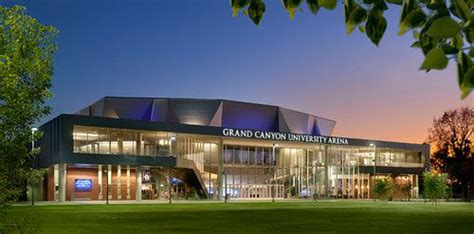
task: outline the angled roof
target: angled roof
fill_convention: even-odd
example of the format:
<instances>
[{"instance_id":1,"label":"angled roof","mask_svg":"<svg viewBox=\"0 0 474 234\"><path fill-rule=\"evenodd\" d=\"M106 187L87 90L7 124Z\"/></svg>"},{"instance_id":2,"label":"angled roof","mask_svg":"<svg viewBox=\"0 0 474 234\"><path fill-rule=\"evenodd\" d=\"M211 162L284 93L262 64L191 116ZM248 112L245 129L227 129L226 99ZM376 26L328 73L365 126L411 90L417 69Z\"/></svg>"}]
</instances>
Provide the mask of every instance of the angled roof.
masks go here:
<instances>
[{"instance_id":1,"label":"angled roof","mask_svg":"<svg viewBox=\"0 0 474 234\"><path fill-rule=\"evenodd\" d=\"M150 121L209 126L266 131L283 132L317 135L331 135L335 126L336 121L272 105L260 104L229 100L221 99L166 98L122 97L105 97L75 113L77 115L117 118Z\"/></svg>"}]
</instances>

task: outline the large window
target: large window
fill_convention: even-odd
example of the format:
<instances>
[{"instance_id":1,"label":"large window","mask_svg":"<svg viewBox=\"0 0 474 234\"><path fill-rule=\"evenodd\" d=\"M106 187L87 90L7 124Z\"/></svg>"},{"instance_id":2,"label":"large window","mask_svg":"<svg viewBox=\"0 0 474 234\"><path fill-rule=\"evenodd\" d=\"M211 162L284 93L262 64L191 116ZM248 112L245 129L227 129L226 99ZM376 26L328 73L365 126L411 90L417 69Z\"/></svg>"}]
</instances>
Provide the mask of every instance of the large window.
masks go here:
<instances>
[{"instance_id":1,"label":"large window","mask_svg":"<svg viewBox=\"0 0 474 234\"><path fill-rule=\"evenodd\" d=\"M216 198L219 185L218 179L222 176L226 194L234 198L271 198L273 189L276 198L309 198L313 197L370 198L370 184L373 177L374 161L377 167L408 167L423 168L423 156L421 152L398 149L364 146L343 146L316 144L299 145L283 144L275 149L275 157L271 144L252 147L252 142L247 141L247 145L239 145L235 141L229 144L220 145L217 137L202 136L190 134L178 134L166 132L79 126L73 126L74 153L145 156L176 156L180 160L194 163L193 168L200 180L204 183L211 198ZM404 175L402 179L410 181L415 192L417 185L417 175ZM170 142L171 136L176 137L174 141ZM380 176L386 175L376 172Z\"/></svg>"},{"instance_id":2,"label":"large window","mask_svg":"<svg viewBox=\"0 0 474 234\"><path fill-rule=\"evenodd\" d=\"M143 131L123 129L102 128L96 127L74 126L73 137L75 153L100 154L132 155L143 156L165 156L170 155L170 149L176 149L176 142L170 142L169 140L172 133L162 132ZM174 151L173 155L177 155Z\"/></svg>"},{"instance_id":3,"label":"large window","mask_svg":"<svg viewBox=\"0 0 474 234\"><path fill-rule=\"evenodd\" d=\"M423 161L421 153L414 151L395 149L382 148L378 153L377 166L400 167L423 167Z\"/></svg>"},{"instance_id":4,"label":"large window","mask_svg":"<svg viewBox=\"0 0 474 234\"><path fill-rule=\"evenodd\" d=\"M272 147L266 147L245 146L237 145L224 145L224 156L223 154L225 180L226 194L234 198L271 198L271 193L273 176L272 171ZM282 184L275 184L276 197L282 198L284 193Z\"/></svg>"}]
</instances>

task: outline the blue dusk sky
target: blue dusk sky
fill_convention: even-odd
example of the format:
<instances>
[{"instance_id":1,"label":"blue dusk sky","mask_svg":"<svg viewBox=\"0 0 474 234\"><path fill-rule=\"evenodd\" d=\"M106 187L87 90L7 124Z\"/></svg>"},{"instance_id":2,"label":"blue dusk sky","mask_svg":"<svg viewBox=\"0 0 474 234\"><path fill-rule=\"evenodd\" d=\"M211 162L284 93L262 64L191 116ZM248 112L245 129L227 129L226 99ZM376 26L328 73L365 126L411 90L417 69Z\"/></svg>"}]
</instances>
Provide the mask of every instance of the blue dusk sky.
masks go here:
<instances>
[{"instance_id":1,"label":"blue dusk sky","mask_svg":"<svg viewBox=\"0 0 474 234\"><path fill-rule=\"evenodd\" d=\"M462 102L457 85L454 63L445 71L422 72L418 70L423 58L419 51L409 47L413 40L410 32L401 37L397 36L399 7L395 7L386 13L389 25L379 48L373 45L366 36L357 31L349 36L346 32L340 3L335 11L321 10L315 17L306 7L291 21L279 0L266 0L267 12L260 26L255 26L246 16L232 17L228 0L136 0L132 1L80 0L30 0L26 1L3 1L4 5L25 4L29 14L39 19L42 23L56 26L60 30L53 82L54 97L49 103L55 110L45 121L63 113L72 113L104 96L188 97L193 98L221 98L277 105L333 119L338 122L334 134L342 136L401 141L420 143L425 139L427 128L431 125L433 117L441 115L444 110L464 106L474 107L474 94Z\"/></svg>"}]
</instances>

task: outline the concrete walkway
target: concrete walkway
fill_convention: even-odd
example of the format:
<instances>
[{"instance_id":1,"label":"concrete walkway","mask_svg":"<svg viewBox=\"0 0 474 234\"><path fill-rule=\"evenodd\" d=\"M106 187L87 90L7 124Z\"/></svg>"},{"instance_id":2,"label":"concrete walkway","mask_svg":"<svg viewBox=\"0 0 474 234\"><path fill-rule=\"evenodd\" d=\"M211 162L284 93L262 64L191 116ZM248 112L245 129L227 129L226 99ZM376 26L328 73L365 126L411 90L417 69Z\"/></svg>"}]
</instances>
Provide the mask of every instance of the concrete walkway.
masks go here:
<instances>
[{"instance_id":1,"label":"concrete walkway","mask_svg":"<svg viewBox=\"0 0 474 234\"><path fill-rule=\"evenodd\" d=\"M106 201L68 201L59 203L54 201L36 201L35 205L41 206L58 205L91 205L106 204ZM132 200L110 200L108 204L169 204L169 200L144 200L140 201ZM219 203L225 203L225 201L213 200L172 200L172 204L196 204ZM229 203L237 203L246 202L244 203L255 202L257 203L262 202L272 202L272 199L235 199L226 201ZM294 199L276 199L275 202L312 202L312 200ZM14 204L14 206L30 206L32 202L19 202L21 203Z\"/></svg>"},{"instance_id":2,"label":"concrete walkway","mask_svg":"<svg viewBox=\"0 0 474 234\"><path fill-rule=\"evenodd\" d=\"M279 203L290 202L353 202L373 202L373 199L319 199L315 201L308 199L277 199L274 201ZM95 205L106 204L106 201L68 201L60 203L53 201L37 201L34 205L41 206L64 205ZM140 201L132 200L110 200L109 204L115 205L122 204L169 204L169 200L144 200ZM175 204L194 204L225 203L224 200L220 201L216 200L173 200L172 203ZM270 199L231 199L226 202L229 203L249 203L254 202L256 203L267 202L269 203L273 201ZM391 201L388 203L419 203L425 201L422 199L413 199L410 201ZM29 202L21 202L19 203L13 205L15 206L29 206L32 204Z\"/></svg>"}]
</instances>

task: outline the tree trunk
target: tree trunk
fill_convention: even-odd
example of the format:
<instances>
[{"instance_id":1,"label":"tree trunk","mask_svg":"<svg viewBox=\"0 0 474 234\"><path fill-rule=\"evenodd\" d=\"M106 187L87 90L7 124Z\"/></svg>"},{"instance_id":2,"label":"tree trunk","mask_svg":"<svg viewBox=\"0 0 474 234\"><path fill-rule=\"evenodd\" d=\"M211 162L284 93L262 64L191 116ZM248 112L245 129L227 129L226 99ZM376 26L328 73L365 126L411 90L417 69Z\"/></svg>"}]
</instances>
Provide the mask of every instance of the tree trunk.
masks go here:
<instances>
[{"instance_id":1,"label":"tree trunk","mask_svg":"<svg viewBox=\"0 0 474 234\"><path fill-rule=\"evenodd\" d=\"M464 201L468 201L470 199L469 194L469 181L467 180L463 181L461 181L461 188L462 194L462 198Z\"/></svg>"},{"instance_id":2,"label":"tree trunk","mask_svg":"<svg viewBox=\"0 0 474 234\"><path fill-rule=\"evenodd\" d=\"M473 173L474 167L474 155L471 155L470 162L471 160L471 164L470 183L469 185L470 189L470 199L471 201L474 200L474 171Z\"/></svg>"}]
</instances>

